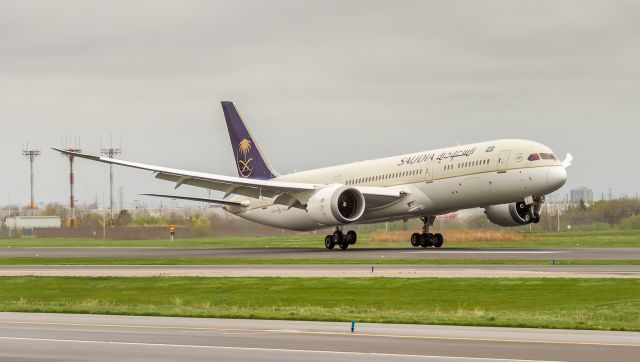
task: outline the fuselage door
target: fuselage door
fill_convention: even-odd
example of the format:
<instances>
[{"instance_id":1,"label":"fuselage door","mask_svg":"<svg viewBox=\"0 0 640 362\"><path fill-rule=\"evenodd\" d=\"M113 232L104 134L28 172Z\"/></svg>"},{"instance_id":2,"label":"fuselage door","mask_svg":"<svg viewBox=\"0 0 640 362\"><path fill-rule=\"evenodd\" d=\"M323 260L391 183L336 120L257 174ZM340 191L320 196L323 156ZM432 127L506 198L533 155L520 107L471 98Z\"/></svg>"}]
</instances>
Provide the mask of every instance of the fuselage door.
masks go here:
<instances>
[{"instance_id":1,"label":"fuselage door","mask_svg":"<svg viewBox=\"0 0 640 362\"><path fill-rule=\"evenodd\" d=\"M427 164L425 170L425 182L428 183L433 183L435 164L432 162L427 162Z\"/></svg>"},{"instance_id":2,"label":"fuselage door","mask_svg":"<svg viewBox=\"0 0 640 362\"><path fill-rule=\"evenodd\" d=\"M499 153L497 170L500 171L506 171L507 169L507 162L510 154L510 150L506 150Z\"/></svg>"}]
</instances>

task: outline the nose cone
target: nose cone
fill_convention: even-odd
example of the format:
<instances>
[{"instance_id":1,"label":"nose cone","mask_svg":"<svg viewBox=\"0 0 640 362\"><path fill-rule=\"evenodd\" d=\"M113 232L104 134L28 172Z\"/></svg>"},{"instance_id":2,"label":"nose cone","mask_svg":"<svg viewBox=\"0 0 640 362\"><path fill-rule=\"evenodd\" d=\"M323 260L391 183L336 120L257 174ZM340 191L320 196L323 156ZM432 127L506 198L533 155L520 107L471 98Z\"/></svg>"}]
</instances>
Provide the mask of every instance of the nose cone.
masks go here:
<instances>
[{"instance_id":1,"label":"nose cone","mask_svg":"<svg viewBox=\"0 0 640 362\"><path fill-rule=\"evenodd\" d=\"M565 168L561 166L548 167L547 178L549 186L555 190L559 189L566 183L567 179L567 172Z\"/></svg>"}]
</instances>

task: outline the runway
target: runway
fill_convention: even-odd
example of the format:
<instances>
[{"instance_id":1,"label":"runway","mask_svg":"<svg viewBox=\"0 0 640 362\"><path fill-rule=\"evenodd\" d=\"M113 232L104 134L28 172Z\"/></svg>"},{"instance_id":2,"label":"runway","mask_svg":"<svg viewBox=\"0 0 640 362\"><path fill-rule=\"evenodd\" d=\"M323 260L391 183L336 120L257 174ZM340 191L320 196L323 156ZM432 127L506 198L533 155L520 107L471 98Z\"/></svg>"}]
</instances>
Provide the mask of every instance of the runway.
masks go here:
<instances>
[{"instance_id":1,"label":"runway","mask_svg":"<svg viewBox=\"0 0 640 362\"><path fill-rule=\"evenodd\" d=\"M0 313L0 360L27 361L77 360L92 361L134 360L139 361L174 361L178 360L201 361L221 360L228 361L436 361L601 361L637 361L640 354L640 333L626 332L557 330L376 324L356 324L356 334L349 333L350 323L242 320L82 315Z\"/></svg>"},{"instance_id":2,"label":"runway","mask_svg":"<svg viewBox=\"0 0 640 362\"><path fill-rule=\"evenodd\" d=\"M210 277L317 277L348 278L371 277L414 278L438 277L442 278L465 277L479 277L538 278L640 278L640 265L438 265L238 265L32 265L0 266L0 276L63 276L96 277L114 276L118 277L187 276Z\"/></svg>"},{"instance_id":3,"label":"runway","mask_svg":"<svg viewBox=\"0 0 640 362\"><path fill-rule=\"evenodd\" d=\"M430 249L414 248L360 248L356 246L346 250L327 250L323 248L120 248L112 248L108 247L98 248L4 248L0 249L0 257L122 257L143 258L147 257L162 258L265 258L288 259L293 258L314 259L318 258L339 259L377 259L381 258L404 259L496 259L575 260L640 259L640 248L566 248L562 249L522 248L454 248Z\"/></svg>"}]
</instances>

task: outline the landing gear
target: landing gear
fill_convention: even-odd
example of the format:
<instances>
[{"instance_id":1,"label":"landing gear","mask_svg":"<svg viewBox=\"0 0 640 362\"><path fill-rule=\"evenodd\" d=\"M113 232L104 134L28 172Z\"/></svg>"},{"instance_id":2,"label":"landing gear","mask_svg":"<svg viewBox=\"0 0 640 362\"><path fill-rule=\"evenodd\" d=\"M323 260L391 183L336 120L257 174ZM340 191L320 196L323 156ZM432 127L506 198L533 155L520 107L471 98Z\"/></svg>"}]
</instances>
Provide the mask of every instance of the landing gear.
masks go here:
<instances>
[{"instance_id":1,"label":"landing gear","mask_svg":"<svg viewBox=\"0 0 640 362\"><path fill-rule=\"evenodd\" d=\"M525 201L526 206L522 207L528 207L528 212L524 218L527 223L539 223L541 218L540 212L545 201L545 197L543 196L534 197L526 198Z\"/></svg>"},{"instance_id":2,"label":"landing gear","mask_svg":"<svg viewBox=\"0 0 640 362\"><path fill-rule=\"evenodd\" d=\"M433 234L429 233L422 233L420 239L420 246L424 248L433 246L433 242L434 238Z\"/></svg>"},{"instance_id":3,"label":"landing gear","mask_svg":"<svg viewBox=\"0 0 640 362\"><path fill-rule=\"evenodd\" d=\"M435 220L435 217L431 217L427 218L420 218L423 222L423 228L422 233L413 233L410 240L413 247L421 247L425 248L430 247L434 247L438 248L442 247L444 243L444 239L441 233L433 234L429 232L429 229L433 224Z\"/></svg>"},{"instance_id":4,"label":"landing gear","mask_svg":"<svg viewBox=\"0 0 640 362\"><path fill-rule=\"evenodd\" d=\"M441 248L443 246L444 242L444 238L443 238L442 234L436 233L438 234L434 234L434 239L433 246L437 248Z\"/></svg>"},{"instance_id":5,"label":"landing gear","mask_svg":"<svg viewBox=\"0 0 640 362\"><path fill-rule=\"evenodd\" d=\"M421 234L417 233L413 233L411 237L411 245L415 247L416 247L420 246L420 242Z\"/></svg>"},{"instance_id":6,"label":"landing gear","mask_svg":"<svg viewBox=\"0 0 640 362\"><path fill-rule=\"evenodd\" d=\"M325 247L330 250L334 248L335 247L335 243L332 235L327 235L325 238Z\"/></svg>"},{"instance_id":7,"label":"landing gear","mask_svg":"<svg viewBox=\"0 0 640 362\"><path fill-rule=\"evenodd\" d=\"M346 233L345 241L349 243L349 245L353 245L356 244L357 240L357 234L355 231L351 230Z\"/></svg>"},{"instance_id":8,"label":"landing gear","mask_svg":"<svg viewBox=\"0 0 640 362\"><path fill-rule=\"evenodd\" d=\"M357 240L357 234L355 231L351 230L344 234L340 228L336 228L333 234L325 236L325 247L330 250L332 249L337 245L343 250L347 249L351 245L356 244Z\"/></svg>"}]
</instances>

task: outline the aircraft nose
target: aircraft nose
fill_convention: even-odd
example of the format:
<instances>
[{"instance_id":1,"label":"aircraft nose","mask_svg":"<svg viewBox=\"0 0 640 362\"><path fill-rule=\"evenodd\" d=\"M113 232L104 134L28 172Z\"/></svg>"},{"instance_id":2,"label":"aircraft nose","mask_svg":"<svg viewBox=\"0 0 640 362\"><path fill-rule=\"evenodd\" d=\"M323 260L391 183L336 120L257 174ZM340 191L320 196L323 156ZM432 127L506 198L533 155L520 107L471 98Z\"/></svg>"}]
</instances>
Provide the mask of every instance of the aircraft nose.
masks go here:
<instances>
[{"instance_id":1,"label":"aircraft nose","mask_svg":"<svg viewBox=\"0 0 640 362\"><path fill-rule=\"evenodd\" d=\"M561 166L548 167L547 178L549 186L556 190L562 187L566 183L567 179L567 172L565 168Z\"/></svg>"}]
</instances>

